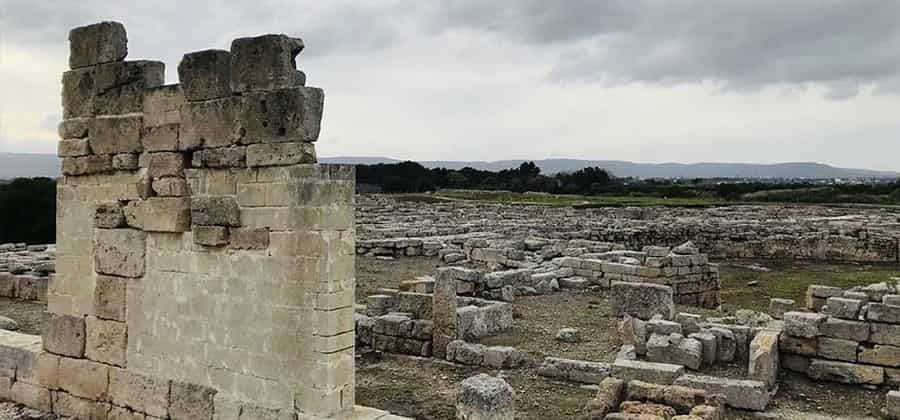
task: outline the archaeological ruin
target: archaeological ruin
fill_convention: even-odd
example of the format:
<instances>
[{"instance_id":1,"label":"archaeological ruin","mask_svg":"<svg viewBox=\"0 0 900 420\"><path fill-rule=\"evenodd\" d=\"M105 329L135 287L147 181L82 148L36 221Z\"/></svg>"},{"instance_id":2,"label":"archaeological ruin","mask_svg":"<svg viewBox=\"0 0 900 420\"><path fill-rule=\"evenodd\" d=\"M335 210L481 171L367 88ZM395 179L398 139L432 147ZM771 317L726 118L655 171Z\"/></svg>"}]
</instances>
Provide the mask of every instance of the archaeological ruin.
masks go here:
<instances>
[{"instance_id":1,"label":"archaeological ruin","mask_svg":"<svg viewBox=\"0 0 900 420\"><path fill-rule=\"evenodd\" d=\"M843 419L900 418L900 213L886 207L746 205L707 208L550 206L357 193L354 166L317 164L316 150L324 109L324 90L308 86L296 62L304 41L281 34L234 39L229 48L186 53L177 67L179 84L166 85L162 61L129 61L126 28L117 22L103 22L71 30L69 68L62 76L63 120L59 127L62 174L57 186L57 236L55 244L0 244L0 300L9 307L0 312L0 397L55 419L350 420L435 419L492 420L577 418L607 420ZM765 277L769 265L825 266L841 286L803 279ZM863 280L848 278L851 268L866 274Z\"/></svg>"}]
</instances>

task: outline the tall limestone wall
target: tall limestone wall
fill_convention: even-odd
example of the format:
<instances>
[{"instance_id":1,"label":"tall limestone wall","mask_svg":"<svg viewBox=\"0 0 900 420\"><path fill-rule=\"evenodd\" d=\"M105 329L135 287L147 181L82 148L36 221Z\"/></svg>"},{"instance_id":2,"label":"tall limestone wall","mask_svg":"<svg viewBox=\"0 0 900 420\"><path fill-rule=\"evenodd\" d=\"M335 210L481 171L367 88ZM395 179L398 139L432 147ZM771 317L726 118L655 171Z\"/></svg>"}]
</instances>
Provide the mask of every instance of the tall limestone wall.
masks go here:
<instances>
[{"instance_id":1,"label":"tall limestone wall","mask_svg":"<svg viewBox=\"0 0 900 420\"><path fill-rule=\"evenodd\" d=\"M313 142L318 138L324 99L322 90L305 86L305 75L296 69L295 59L304 42L279 34L233 40L230 50L208 50L186 54L177 68L181 84L163 86L164 63L153 61L127 61L126 29L119 23L105 22L71 30L70 70L63 74L63 112L59 148L64 174L58 184L57 220L58 274L47 290L48 311L42 336L1 337L0 395L39 409L77 418L266 419L347 418L354 412L354 169L349 166L317 164ZM369 418L395 418L382 413Z\"/></svg>"}]
</instances>

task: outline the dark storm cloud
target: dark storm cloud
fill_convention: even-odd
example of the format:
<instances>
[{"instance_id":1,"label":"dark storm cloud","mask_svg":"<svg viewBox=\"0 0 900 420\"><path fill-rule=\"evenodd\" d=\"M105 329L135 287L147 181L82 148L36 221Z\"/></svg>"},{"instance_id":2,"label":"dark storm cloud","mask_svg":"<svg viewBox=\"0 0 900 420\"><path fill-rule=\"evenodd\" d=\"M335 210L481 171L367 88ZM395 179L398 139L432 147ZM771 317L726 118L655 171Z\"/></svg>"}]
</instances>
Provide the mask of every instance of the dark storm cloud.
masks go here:
<instances>
[{"instance_id":1,"label":"dark storm cloud","mask_svg":"<svg viewBox=\"0 0 900 420\"><path fill-rule=\"evenodd\" d=\"M136 42L148 56L177 61L176 52L217 46L226 49L230 37L275 31L304 36L309 57L377 50L414 39L462 30L491 33L534 48L552 49L554 60L549 78L615 84L639 82L661 84L713 82L735 90L754 90L772 84L804 85L819 82L829 89L827 97L839 99L855 96L863 86L873 85L875 92L897 92L900 81L900 1L892 0L609 0L570 0L552 3L545 0L464 0L339 2L241 1L174 2L166 4L146 2L0 0L0 29L6 42L65 48L60 35L73 26L99 19L122 19L131 31L143 34Z\"/></svg>"}]
</instances>

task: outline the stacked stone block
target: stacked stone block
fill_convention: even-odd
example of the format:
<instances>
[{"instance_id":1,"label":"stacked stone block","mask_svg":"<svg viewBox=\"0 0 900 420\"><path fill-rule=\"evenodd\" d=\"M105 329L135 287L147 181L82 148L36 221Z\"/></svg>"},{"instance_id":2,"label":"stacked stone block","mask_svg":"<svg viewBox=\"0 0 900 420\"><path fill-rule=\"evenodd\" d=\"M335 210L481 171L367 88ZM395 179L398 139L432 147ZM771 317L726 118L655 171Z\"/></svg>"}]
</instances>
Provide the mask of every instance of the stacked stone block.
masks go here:
<instances>
[{"instance_id":1,"label":"stacked stone block","mask_svg":"<svg viewBox=\"0 0 900 420\"><path fill-rule=\"evenodd\" d=\"M868 287L843 290L839 288L813 285L807 289L807 309L812 312L788 312L784 314L785 328L781 341L782 365L788 369L800 371L815 379L855 384L878 385L885 383L895 385L900 383L900 301L895 287L886 283L879 283Z\"/></svg>"},{"instance_id":2,"label":"stacked stone block","mask_svg":"<svg viewBox=\"0 0 900 420\"><path fill-rule=\"evenodd\" d=\"M230 51L203 51L186 55L179 66L180 85L163 86L163 63L148 61L126 61L127 41L123 25L110 21L72 30L70 69L63 76L63 122L59 125L63 174L58 187L57 237L59 275L47 292L48 310L42 339L34 337L2 362L9 367L0 380L1 396L60 415L89 419L151 418L190 419L343 418L354 412L353 325L354 254L353 201L355 177L352 167L315 165L314 141L318 138L323 100L321 89L305 87L305 76L296 69L295 57L303 42L280 34L235 40ZM0 343L16 342L4 336Z\"/></svg>"}]
</instances>

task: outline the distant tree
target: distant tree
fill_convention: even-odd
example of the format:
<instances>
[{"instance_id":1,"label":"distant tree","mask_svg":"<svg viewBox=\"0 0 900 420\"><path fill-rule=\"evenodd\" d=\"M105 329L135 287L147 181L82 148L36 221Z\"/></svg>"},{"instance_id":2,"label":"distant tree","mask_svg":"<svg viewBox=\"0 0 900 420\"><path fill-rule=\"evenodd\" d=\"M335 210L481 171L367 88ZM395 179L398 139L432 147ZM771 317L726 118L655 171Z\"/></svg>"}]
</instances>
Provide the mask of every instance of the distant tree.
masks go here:
<instances>
[{"instance_id":1,"label":"distant tree","mask_svg":"<svg viewBox=\"0 0 900 420\"><path fill-rule=\"evenodd\" d=\"M0 243L15 242L23 242L31 244L46 243L53 243L55 239L56 216L56 181L48 178L18 178L9 183L0 185Z\"/></svg>"}]
</instances>

